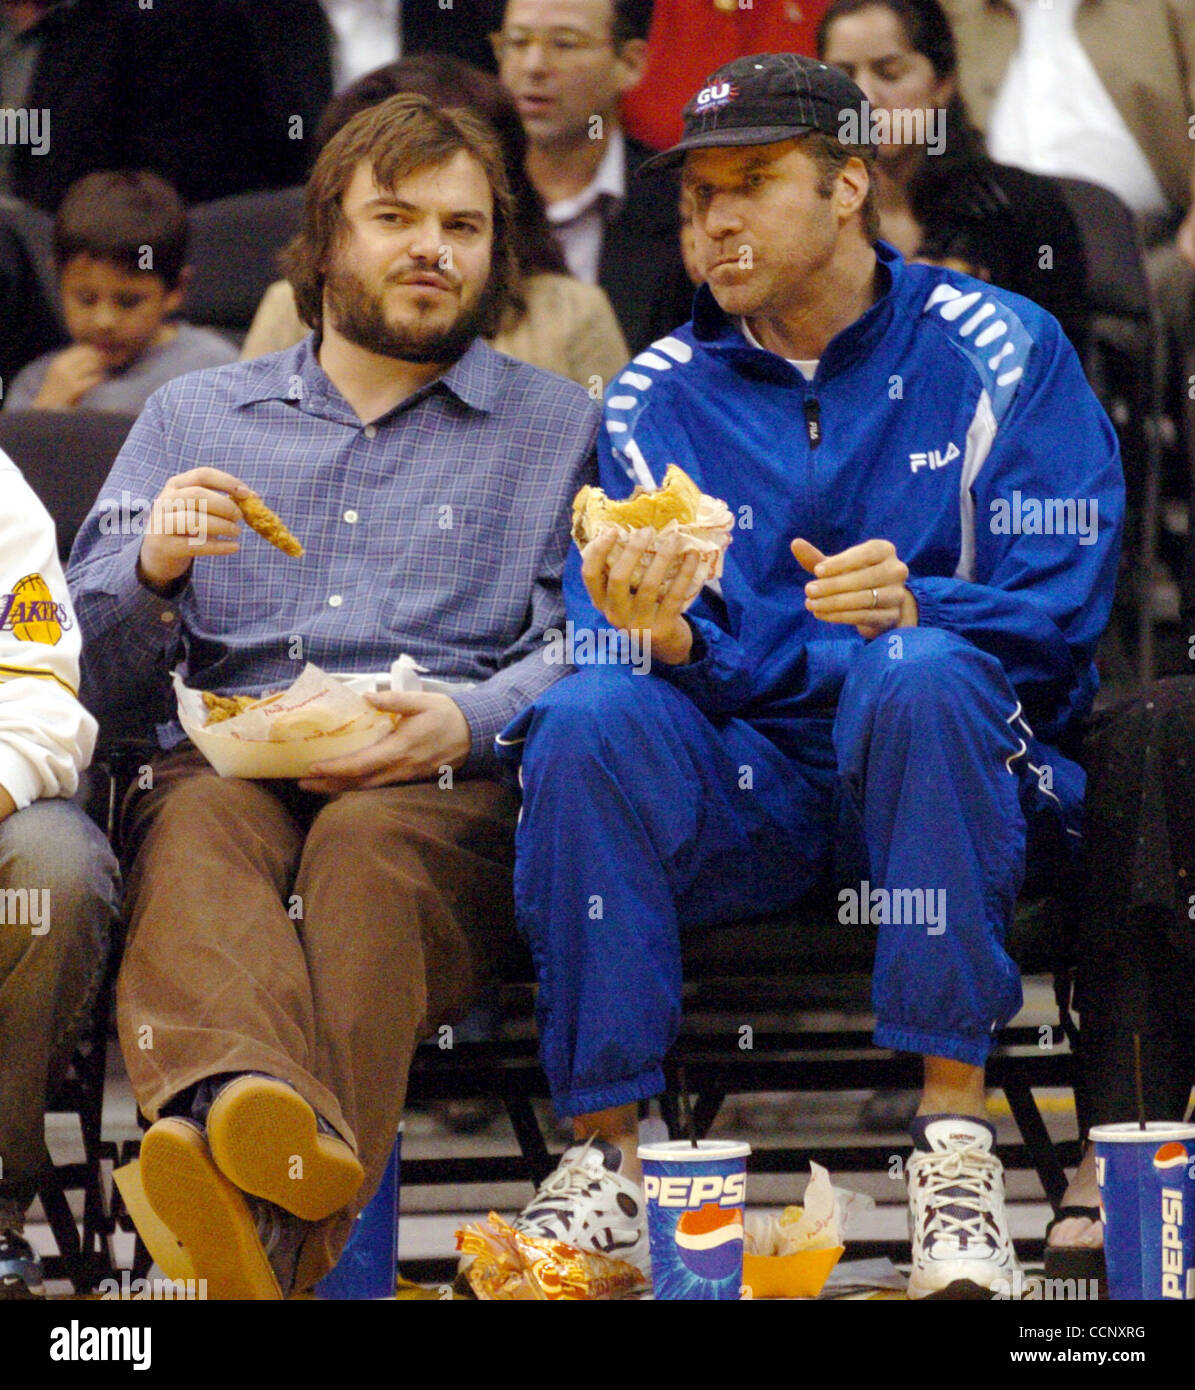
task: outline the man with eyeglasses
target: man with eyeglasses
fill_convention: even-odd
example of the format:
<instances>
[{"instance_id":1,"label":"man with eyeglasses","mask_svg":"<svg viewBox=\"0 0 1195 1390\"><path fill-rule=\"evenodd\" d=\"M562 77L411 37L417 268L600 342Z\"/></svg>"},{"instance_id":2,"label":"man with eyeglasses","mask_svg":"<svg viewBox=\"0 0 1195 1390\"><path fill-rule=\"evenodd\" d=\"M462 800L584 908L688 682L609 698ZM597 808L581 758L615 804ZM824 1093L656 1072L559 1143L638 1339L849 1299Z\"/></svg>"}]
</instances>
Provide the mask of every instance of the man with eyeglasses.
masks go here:
<instances>
[{"instance_id":1,"label":"man with eyeglasses","mask_svg":"<svg viewBox=\"0 0 1195 1390\"><path fill-rule=\"evenodd\" d=\"M633 354L689 318L692 292L680 256L676 188L647 187L631 175L654 152L623 134L619 100L644 77L647 34L652 16L652 0L508 0L501 29L492 37L501 79L516 101L528 139L527 174L542 197L571 274L605 289Z\"/></svg>"}]
</instances>

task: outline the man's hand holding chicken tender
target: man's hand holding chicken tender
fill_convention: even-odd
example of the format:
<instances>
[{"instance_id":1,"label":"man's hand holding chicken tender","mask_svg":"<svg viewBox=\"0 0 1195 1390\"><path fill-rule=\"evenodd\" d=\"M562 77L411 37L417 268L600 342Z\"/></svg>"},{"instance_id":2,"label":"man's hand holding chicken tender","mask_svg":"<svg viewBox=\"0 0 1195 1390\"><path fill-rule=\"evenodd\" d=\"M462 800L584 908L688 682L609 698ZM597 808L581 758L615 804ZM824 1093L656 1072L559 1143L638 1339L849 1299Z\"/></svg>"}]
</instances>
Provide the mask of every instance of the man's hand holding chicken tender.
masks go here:
<instances>
[{"instance_id":1,"label":"man's hand holding chicken tender","mask_svg":"<svg viewBox=\"0 0 1195 1390\"><path fill-rule=\"evenodd\" d=\"M197 555L235 554L239 548L242 520L267 541L291 557L303 556L303 547L282 521L244 482L221 470L207 467L194 469L170 478L153 503L151 517L138 560L138 577L152 589L164 593L186 576Z\"/></svg>"},{"instance_id":2,"label":"man's hand holding chicken tender","mask_svg":"<svg viewBox=\"0 0 1195 1390\"><path fill-rule=\"evenodd\" d=\"M242 515L236 498L249 495L250 489L226 471L203 466L170 477L154 500L150 522L143 540L138 561L138 576L150 587L163 593L188 574L197 556L234 554L238 550Z\"/></svg>"}]
</instances>

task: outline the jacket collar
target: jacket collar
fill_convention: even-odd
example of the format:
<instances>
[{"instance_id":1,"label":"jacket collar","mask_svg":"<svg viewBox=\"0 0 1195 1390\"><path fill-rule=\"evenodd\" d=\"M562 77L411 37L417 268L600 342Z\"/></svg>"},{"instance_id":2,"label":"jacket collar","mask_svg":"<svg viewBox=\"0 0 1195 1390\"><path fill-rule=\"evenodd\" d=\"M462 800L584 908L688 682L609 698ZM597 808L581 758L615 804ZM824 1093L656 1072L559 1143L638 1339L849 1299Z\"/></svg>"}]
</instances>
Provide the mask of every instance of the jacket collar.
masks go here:
<instances>
[{"instance_id":1,"label":"jacket collar","mask_svg":"<svg viewBox=\"0 0 1195 1390\"><path fill-rule=\"evenodd\" d=\"M904 262L899 252L885 241L875 243L880 291L874 304L832 339L819 359L818 378L833 375L867 353L883 335L891 321L905 274ZM746 340L736 321L720 308L708 286L704 283L697 292L694 303L693 322L694 338L708 350L721 356L744 374L787 383L793 379L794 370L785 359L766 349L753 346Z\"/></svg>"}]
</instances>

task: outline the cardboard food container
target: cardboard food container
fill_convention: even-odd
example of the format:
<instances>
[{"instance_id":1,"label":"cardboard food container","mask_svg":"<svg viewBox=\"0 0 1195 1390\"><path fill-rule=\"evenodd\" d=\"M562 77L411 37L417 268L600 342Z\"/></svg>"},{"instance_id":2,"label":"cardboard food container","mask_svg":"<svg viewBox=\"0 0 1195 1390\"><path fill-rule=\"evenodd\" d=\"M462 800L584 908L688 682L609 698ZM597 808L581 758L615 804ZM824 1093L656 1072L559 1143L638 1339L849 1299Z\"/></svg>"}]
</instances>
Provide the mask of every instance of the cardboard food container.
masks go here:
<instances>
[{"instance_id":1,"label":"cardboard food container","mask_svg":"<svg viewBox=\"0 0 1195 1390\"><path fill-rule=\"evenodd\" d=\"M844 1238L852 1215L875 1206L871 1197L833 1187L827 1169L811 1160L811 1176L805 1190L803 1204L787 1206L778 1217L761 1212L746 1214L743 1277L745 1296L755 1298L817 1298L844 1252Z\"/></svg>"},{"instance_id":2,"label":"cardboard food container","mask_svg":"<svg viewBox=\"0 0 1195 1390\"><path fill-rule=\"evenodd\" d=\"M830 1248L810 1250L784 1256L766 1256L744 1253L743 1283L751 1298L817 1298L830 1274L844 1252L845 1246L838 1245Z\"/></svg>"},{"instance_id":3,"label":"cardboard food container","mask_svg":"<svg viewBox=\"0 0 1195 1390\"><path fill-rule=\"evenodd\" d=\"M372 745L395 728L393 716L370 705L360 696L309 662L293 684L260 707L208 726L209 712L203 702L203 692L186 687L176 673L174 681L179 721L188 736L221 777L238 777L247 779L302 778L316 763L353 754Z\"/></svg>"}]
</instances>

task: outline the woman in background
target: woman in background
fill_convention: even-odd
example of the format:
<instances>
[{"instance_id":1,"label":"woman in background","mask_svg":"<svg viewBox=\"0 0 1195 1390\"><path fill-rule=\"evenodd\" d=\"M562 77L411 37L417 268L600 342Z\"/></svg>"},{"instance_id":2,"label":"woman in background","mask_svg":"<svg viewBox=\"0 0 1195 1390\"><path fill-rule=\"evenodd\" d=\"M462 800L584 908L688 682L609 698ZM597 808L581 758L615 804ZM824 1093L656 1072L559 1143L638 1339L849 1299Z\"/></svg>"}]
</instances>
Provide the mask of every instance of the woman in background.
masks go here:
<instances>
[{"instance_id":1,"label":"woman in background","mask_svg":"<svg viewBox=\"0 0 1195 1390\"><path fill-rule=\"evenodd\" d=\"M523 279L519 291L522 306L513 309L490 345L500 352L569 377L587 388L603 389L625 365L630 355L604 290L570 277L553 239L540 200L524 172L525 136L516 107L495 78L450 56L425 54L388 64L364 76L333 99L323 114L316 138L320 150L353 116L399 92L413 92L427 97L442 107L463 107L489 120L498 137L516 207L515 247ZM242 348L242 360L290 347L309 332L299 317L290 283L282 279L266 290Z\"/></svg>"},{"instance_id":2,"label":"woman in background","mask_svg":"<svg viewBox=\"0 0 1195 1390\"><path fill-rule=\"evenodd\" d=\"M1085 269L1078 228L1053 180L995 163L985 154L982 138L969 121L957 91L955 38L938 0L834 0L817 29L817 56L849 74L866 95L873 115L889 125L889 134L912 133L920 138L879 143L876 169L882 236L908 257L945 264L1030 298L1055 315L1082 357L1086 334Z\"/></svg>"}]
</instances>

